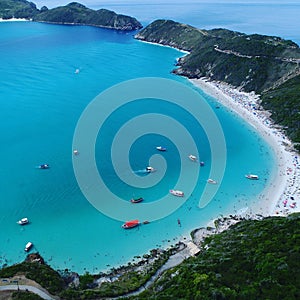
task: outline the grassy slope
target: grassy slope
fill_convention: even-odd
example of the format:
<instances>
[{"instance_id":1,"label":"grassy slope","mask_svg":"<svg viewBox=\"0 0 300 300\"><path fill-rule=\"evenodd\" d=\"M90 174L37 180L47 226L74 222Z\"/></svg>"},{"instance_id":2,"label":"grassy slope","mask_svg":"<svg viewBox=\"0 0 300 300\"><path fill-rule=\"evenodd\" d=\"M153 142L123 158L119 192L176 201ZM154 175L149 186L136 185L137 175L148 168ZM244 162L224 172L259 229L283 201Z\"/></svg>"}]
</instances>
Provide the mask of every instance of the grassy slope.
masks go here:
<instances>
[{"instance_id":1,"label":"grassy slope","mask_svg":"<svg viewBox=\"0 0 300 300\"><path fill-rule=\"evenodd\" d=\"M286 127L286 132L293 142L300 143L300 87L299 66L294 59L300 60L300 50L298 45L291 41L280 38L255 34L249 35L224 29L202 30L190 26L167 20L157 20L150 24L135 36L139 39L168 45L192 52L180 59L178 64L179 68L175 69L174 73L192 78L199 78L204 76L213 80L226 82L237 87L241 87L246 91L254 91L262 96L262 104L264 108L271 111L273 120L280 125ZM299 144L296 148L300 150Z\"/></svg>"},{"instance_id":2,"label":"grassy slope","mask_svg":"<svg viewBox=\"0 0 300 300\"><path fill-rule=\"evenodd\" d=\"M272 119L278 124L284 127L287 134L296 144L296 148L300 151L300 75L294 78L289 80L283 84L278 87L267 92L263 93L261 98L263 107L268 110L272 111Z\"/></svg>"},{"instance_id":3,"label":"grassy slope","mask_svg":"<svg viewBox=\"0 0 300 300\"><path fill-rule=\"evenodd\" d=\"M280 217L267 218L261 221L245 221L235 225L232 229L217 235L207 238L204 247L208 248L197 257L189 259L179 266L166 272L151 289L138 296L130 299L242 299L249 300L254 299L291 300L300 298L300 214L295 214L286 218Z\"/></svg>"}]
</instances>

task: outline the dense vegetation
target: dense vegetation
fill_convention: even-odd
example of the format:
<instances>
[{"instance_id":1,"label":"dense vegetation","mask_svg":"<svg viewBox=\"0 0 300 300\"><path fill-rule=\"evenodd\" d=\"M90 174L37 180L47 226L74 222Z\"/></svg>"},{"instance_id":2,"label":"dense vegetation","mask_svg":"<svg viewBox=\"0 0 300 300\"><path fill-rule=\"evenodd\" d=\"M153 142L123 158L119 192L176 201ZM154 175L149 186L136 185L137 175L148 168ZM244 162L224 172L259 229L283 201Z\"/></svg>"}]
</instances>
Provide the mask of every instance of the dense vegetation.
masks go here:
<instances>
[{"instance_id":1,"label":"dense vegetation","mask_svg":"<svg viewBox=\"0 0 300 300\"><path fill-rule=\"evenodd\" d=\"M140 29L142 26L135 18L128 16L117 14L114 12L106 9L94 10L90 9L79 3L73 2L65 6L49 9L44 6L39 11L34 3L23 0L0 0L0 18L6 19L15 18L20 18L31 19L34 21L55 23L62 24L77 24L97 26L101 27L127 31Z\"/></svg>"},{"instance_id":2,"label":"dense vegetation","mask_svg":"<svg viewBox=\"0 0 300 300\"><path fill-rule=\"evenodd\" d=\"M156 20L138 33L135 37L142 40L168 45L184 50L190 51L190 53L179 60L178 67L173 72L177 74L186 76L190 78L198 78L205 77L215 80L226 82L234 86L243 88L246 91L253 91L260 93L273 87L284 78L288 79L300 73L300 69L298 64L300 61L300 50L298 45L291 41L284 40L278 37L265 36L256 34L249 35L224 29L202 30L183 24L168 20Z\"/></svg>"},{"instance_id":3,"label":"dense vegetation","mask_svg":"<svg viewBox=\"0 0 300 300\"><path fill-rule=\"evenodd\" d=\"M27 0L0 0L0 18L6 19L15 18L24 18L29 19L31 18L38 13L39 13L39 11L34 3L26 1Z\"/></svg>"},{"instance_id":4,"label":"dense vegetation","mask_svg":"<svg viewBox=\"0 0 300 300\"><path fill-rule=\"evenodd\" d=\"M142 28L142 25L134 18L127 16L119 15L112 11L104 9L97 10L97 11L90 9L79 3L74 2L65 6L59 7L44 11L34 16L33 19L35 21L39 21L55 23L68 24L81 24L97 26L108 28L112 28L120 30L136 30Z\"/></svg>"},{"instance_id":5,"label":"dense vegetation","mask_svg":"<svg viewBox=\"0 0 300 300\"><path fill-rule=\"evenodd\" d=\"M80 283L78 287L72 286L64 290L59 296L63 299L102 299L106 297L118 297L136 290L145 284L167 260L176 248L172 248L167 251L163 251L160 255L156 257L156 252L154 249L151 255L145 255L145 257L149 257L151 261L149 261L146 265L140 266L139 264L135 265L128 264L127 266L123 266L118 269L112 269L108 277L118 279L112 282L104 282L99 286L96 282L101 275L94 275L87 273L80 276Z\"/></svg>"},{"instance_id":6,"label":"dense vegetation","mask_svg":"<svg viewBox=\"0 0 300 300\"><path fill-rule=\"evenodd\" d=\"M263 93L261 98L262 102L262 106L266 109L272 111L272 119L277 123L284 127L287 134L296 144L295 146L300 152L300 76L291 79L276 88Z\"/></svg>"},{"instance_id":7,"label":"dense vegetation","mask_svg":"<svg viewBox=\"0 0 300 300\"><path fill-rule=\"evenodd\" d=\"M139 32L135 37L142 40L168 45L191 52L178 60L178 67L172 72L191 78L197 78L206 77L212 80L226 82L247 92L254 91L261 95L263 108L271 112L273 120L284 128L287 134L295 144L295 149L300 150L300 64L300 50L298 45L291 41L275 37L255 34L249 35L224 29L201 30L191 26L167 20L157 20Z\"/></svg>"},{"instance_id":8,"label":"dense vegetation","mask_svg":"<svg viewBox=\"0 0 300 300\"><path fill-rule=\"evenodd\" d=\"M27 278L35 281L48 290L52 294L57 294L63 290L65 284L59 273L55 271L47 265L36 263L28 262L24 262L19 264L14 265L0 269L0 278L7 278L12 277L17 274L24 274Z\"/></svg>"},{"instance_id":9,"label":"dense vegetation","mask_svg":"<svg viewBox=\"0 0 300 300\"><path fill-rule=\"evenodd\" d=\"M12 300L39 300L44 299L42 298L36 294L32 293L28 291L17 291L12 293Z\"/></svg>"},{"instance_id":10,"label":"dense vegetation","mask_svg":"<svg viewBox=\"0 0 300 300\"><path fill-rule=\"evenodd\" d=\"M203 251L197 257L189 258L180 265L164 273L150 289L131 299L209 299L229 299L250 300L254 299L291 300L300 299L300 214L295 214L288 217L272 217L259 221L248 220L234 225L231 229L220 234L208 237L202 247Z\"/></svg>"}]
</instances>

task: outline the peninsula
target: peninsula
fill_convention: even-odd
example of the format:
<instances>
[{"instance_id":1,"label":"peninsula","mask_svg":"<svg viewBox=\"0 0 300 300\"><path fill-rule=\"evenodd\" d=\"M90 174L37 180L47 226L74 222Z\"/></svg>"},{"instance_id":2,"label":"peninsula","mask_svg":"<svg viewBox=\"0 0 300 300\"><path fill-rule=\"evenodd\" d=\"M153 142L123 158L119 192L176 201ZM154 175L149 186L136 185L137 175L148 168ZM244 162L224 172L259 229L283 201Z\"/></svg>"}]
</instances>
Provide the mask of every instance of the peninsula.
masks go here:
<instances>
[{"instance_id":1,"label":"peninsula","mask_svg":"<svg viewBox=\"0 0 300 300\"><path fill-rule=\"evenodd\" d=\"M123 31L131 31L140 29L142 27L141 23L134 18L129 16L118 14L112 11L106 9L92 10L77 2L73 2L67 5L50 9L44 6L39 10L34 3L23 0L0 0L0 18L4 19L26 19L38 22L43 22L59 24L86 25L94 26Z\"/></svg>"},{"instance_id":2,"label":"peninsula","mask_svg":"<svg viewBox=\"0 0 300 300\"><path fill-rule=\"evenodd\" d=\"M172 72L179 75L185 76L190 79L196 79L205 78L210 81L226 83L240 91L253 92L261 97L260 105L266 110L270 111L272 119L278 124L282 126L286 133L294 143L296 149L300 150L300 95L299 91L300 73L300 50L298 45L292 41L283 39L279 37L254 34L249 35L224 29L203 30L184 24L169 20L156 20L136 34L135 38L140 40L169 46L190 52L178 60L177 66Z\"/></svg>"}]
</instances>

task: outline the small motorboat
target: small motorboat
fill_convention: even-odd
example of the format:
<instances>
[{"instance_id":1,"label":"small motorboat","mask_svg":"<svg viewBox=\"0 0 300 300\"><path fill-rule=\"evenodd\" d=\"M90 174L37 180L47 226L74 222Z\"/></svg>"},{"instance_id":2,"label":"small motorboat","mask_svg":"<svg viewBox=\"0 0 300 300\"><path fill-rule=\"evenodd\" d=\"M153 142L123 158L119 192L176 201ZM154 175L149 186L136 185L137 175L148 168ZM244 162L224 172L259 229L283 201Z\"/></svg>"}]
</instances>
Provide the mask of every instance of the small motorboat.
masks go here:
<instances>
[{"instance_id":1,"label":"small motorboat","mask_svg":"<svg viewBox=\"0 0 300 300\"><path fill-rule=\"evenodd\" d=\"M141 197L137 198L133 198L129 201L132 203L139 203L143 201L144 199Z\"/></svg>"},{"instance_id":2,"label":"small motorboat","mask_svg":"<svg viewBox=\"0 0 300 300\"><path fill-rule=\"evenodd\" d=\"M195 162L196 160L197 162L197 157L193 155L190 155L188 156L190 160Z\"/></svg>"},{"instance_id":3,"label":"small motorboat","mask_svg":"<svg viewBox=\"0 0 300 300\"><path fill-rule=\"evenodd\" d=\"M47 164L42 164L37 167L40 169L48 169L51 167Z\"/></svg>"},{"instance_id":4,"label":"small motorboat","mask_svg":"<svg viewBox=\"0 0 300 300\"><path fill-rule=\"evenodd\" d=\"M26 251L24 252L27 252L32 248L33 244L34 243L28 242L26 245L24 250Z\"/></svg>"},{"instance_id":5,"label":"small motorboat","mask_svg":"<svg viewBox=\"0 0 300 300\"><path fill-rule=\"evenodd\" d=\"M165 152L167 149L166 147L158 146L155 148L159 151Z\"/></svg>"},{"instance_id":6,"label":"small motorboat","mask_svg":"<svg viewBox=\"0 0 300 300\"><path fill-rule=\"evenodd\" d=\"M140 225L139 220L133 220L125 222L122 226L122 228L127 229L133 228L139 225L139 223Z\"/></svg>"},{"instance_id":7,"label":"small motorboat","mask_svg":"<svg viewBox=\"0 0 300 300\"><path fill-rule=\"evenodd\" d=\"M258 180L259 179L258 175L252 174L246 174L245 177L252 180Z\"/></svg>"},{"instance_id":8,"label":"small motorboat","mask_svg":"<svg viewBox=\"0 0 300 300\"><path fill-rule=\"evenodd\" d=\"M28 224L29 222L28 218L24 218L20 219L18 222L17 220L17 224L22 225Z\"/></svg>"},{"instance_id":9,"label":"small motorboat","mask_svg":"<svg viewBox=\"0 0 300 300\"><path fill-rule=\"evenodd\" d=\"M204 166L205 164L202 160L200 163L200 166Z\"/></svg>"},{"instance_id":10,"label":"small motorboat","mask_svg":"<svg viewBox=\"0 0 300 300\"><path fill-rule=\"evenodd\" d=\"M79 74L80 70L81 69L76 69L74 73L77 74Z\"/></svg>"},{"instance_id":11,"label":"small motorboat","mask_svg":"<svg viewBox=\"0 0 300 300\"><path fill-rule=\"evenodd\" d=\"M142 222L144 223L142 224L149 224L151 222L147 220L146 220Z\"/></svg>"},{"instance_id":12,"label":"small motorboat","mask_svg":"<svg viewBox=\"0 0 300 300\"><path fill-rule=\"evenodd\" d=\"M173 195L179 197L183 197L184 196L184 192L179 190L170 190L169 192Z\"/></svg>"},{"instance_id":13,"label":"small motorboat","mask_svg":"<svg viewBox=\"0 0 300 300\"><path fill-rule=\"evenodd\" d=\"M73 149L73 154L76 155L80 154L79 153L77 149L75 149L74 151Z\"/></svg>"},{"instance_id":14,"label":"small motorboat","mask_svg":"<svg viewBox=\"0 0 300 300\"><path fill-rule=\"evenodd\" d=\"M213 184L217 184L217 181L216 181L212 179L208 179L207 182L208 183Z\"/></svg>"},{"instance_id":15,"label":"small motorboat","mask_svg":"<svg viewBox=\"0 0 300 300\"><path fill-rule=\"evenodd\" d=\"M155 171L155 169L153 167L149 166L146 167L146 172L150 173Z\"/></svg>"}]
</instances>

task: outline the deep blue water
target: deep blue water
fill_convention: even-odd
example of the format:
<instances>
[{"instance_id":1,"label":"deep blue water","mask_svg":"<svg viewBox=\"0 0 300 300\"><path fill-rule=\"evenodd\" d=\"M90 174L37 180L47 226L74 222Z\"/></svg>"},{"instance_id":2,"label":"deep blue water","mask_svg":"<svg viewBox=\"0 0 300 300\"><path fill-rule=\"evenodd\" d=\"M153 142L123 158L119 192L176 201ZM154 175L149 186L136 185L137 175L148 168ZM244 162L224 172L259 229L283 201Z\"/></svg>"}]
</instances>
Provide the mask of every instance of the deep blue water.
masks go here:
<instances>
[{"instance_id":1,"label":"deep blue water","mask_svg":"<svg viewBox=\"0 0 300 300\"><path fill-rule=\"evenodd\" d=\"M273 167L273 155L270 149L253 129L223 107L216 109L216 103L185 80L170 73L176 59L183 54L173 49L139 42L132 38L132 33L126 34L98 28L79 26L62 26L23 22L21 23L0 23L0 130L1 134L0 205L0 265L21 261L25 258L24 245L30 241L52 267L60 269L68 268L80 272L88 271L95 272L130 261L135 255L140 255L155 247L173 244L196 227L203 226L221 214L232 213L255 204L259 194L269 182ZM99 172L111 190L126 201L133 196L145 196L145 203L154 202L168 194L168 190L176 184L181 166L179 155L187 155L181 153L172 139L155 133L147 134L136 139L130 148L129 161L131 169L122 169L125 180L135 173L140 175L152 156L156 153L155 146L162 144L168 146L168 151L162 154L167 164L166 172L158 185L147 189L133 188L117 177L110 161L110 151L112 140L118 129L126 120L146 113L156 113L169 115L187 128L199 149L199 154L206 164L201 170L197 186L192 194L180 208L166 217L128 231L121 228L122 221L111 218L98 211L86 200L77 183L72 164L72 150L73 135L80 116L89 103L102 91L124 81L148 76L172 79L189 86L205 98L220 121L226 140L227 158L224 178L213 200L204 208L198 208L199 197L205 185L212 163L211 149L205 132L181 108L152 99L146 99L122 107L109 117L98 135L95 147L95 159ZM263 179L256 182L245 180L244 175L249 172L256 172ZM182 189L192 180L193 166L188 165ZM16 221L23 217L28 217L32 223L23 227L17 226ZM50 163L51 169L41 170L35 167L43 163ZM160 176L160 165L156 174L139 176L149 180L154 176ZM80 153L76 159L84 158L84 153ZM177 223L178 217L182 223L180 228ZM142 130L145 124L136 129ZM103 204L111 199L105 198ZM176 197L169 201L177 201Z\"/></svg>"}]
</instances>

